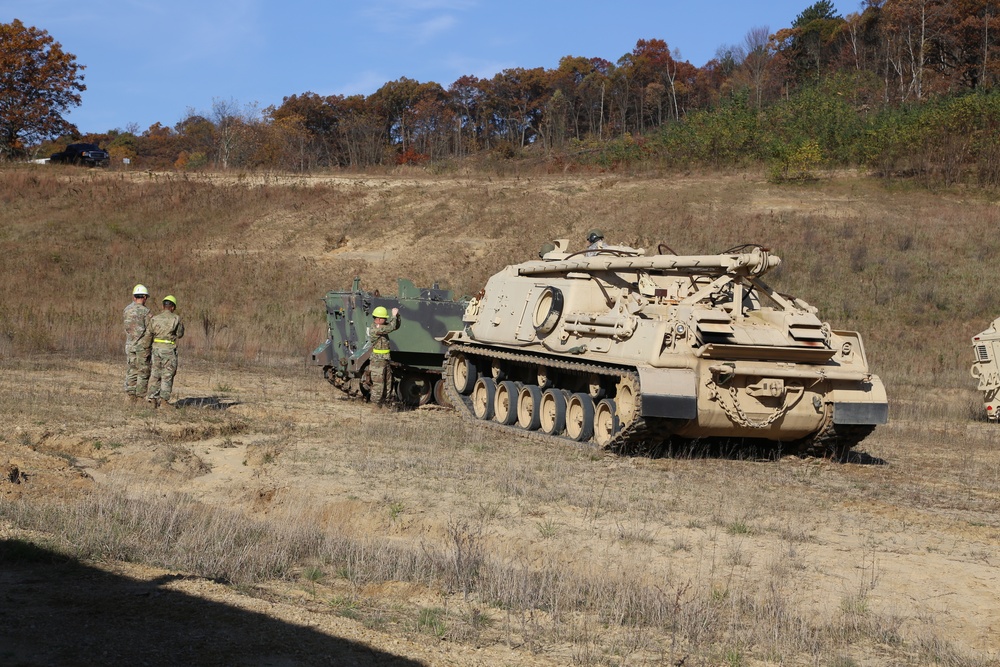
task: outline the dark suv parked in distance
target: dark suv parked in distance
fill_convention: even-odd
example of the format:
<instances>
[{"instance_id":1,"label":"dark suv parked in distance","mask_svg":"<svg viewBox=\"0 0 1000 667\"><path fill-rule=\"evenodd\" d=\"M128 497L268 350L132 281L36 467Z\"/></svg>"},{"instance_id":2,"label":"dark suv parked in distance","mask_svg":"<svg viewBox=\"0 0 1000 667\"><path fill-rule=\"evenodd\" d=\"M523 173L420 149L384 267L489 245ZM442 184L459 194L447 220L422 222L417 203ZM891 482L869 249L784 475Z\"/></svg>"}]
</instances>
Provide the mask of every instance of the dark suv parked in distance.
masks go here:
<instances>
[{"instance_id":1,"label":"dark suv parked in distance","mask_svg":"<svg viewBox=\"0 0 1000 667\"><path fill-rule=\"evenodd\" d=\"M52 154L49 159L50 162L55 163L81 164L91 166L107 166L110 157L108 152L99 148L96 144L84 143L69 144L65 150Z\"/></svg>"}]
</instances>

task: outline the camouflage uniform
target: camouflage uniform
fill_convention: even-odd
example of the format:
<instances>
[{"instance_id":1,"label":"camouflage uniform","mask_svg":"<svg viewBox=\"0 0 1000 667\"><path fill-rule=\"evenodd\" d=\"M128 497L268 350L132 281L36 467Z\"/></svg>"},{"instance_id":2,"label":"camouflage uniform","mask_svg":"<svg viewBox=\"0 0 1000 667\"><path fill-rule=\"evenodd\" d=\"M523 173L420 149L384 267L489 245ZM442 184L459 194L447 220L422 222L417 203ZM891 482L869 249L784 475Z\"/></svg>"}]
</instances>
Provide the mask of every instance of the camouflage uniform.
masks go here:
<instances>
[{"instance_id":1,"label":"camouflage uniform","mask_svg":"<svg viewBox=\"0 0 1000 667\"><path fill-rule=\"evenodd\" d=\"M400 319L398 315L393 315L383 324L373 324L370 329L369 336L369 343L371 350L369 366L369 372L371 384L370 399L382 405L391 400L392 384L392 375L389 363L389 334L400 327Z\"/></svg>"},{"instance_id":2,"label":"camouflage uniform","mask_svg":"<svg viewBox=\"0 0 1000 667\"><path fill-rule=\"evenodd\" d=\"M604 248L608 247L608 244L602 239L598 239L589 245L585 254L586 257L595 256L599 254L597 251Z\"/></svg>"},{"instance_id":3,"label":"camouflage uniform","mask_svg":"<svg viewBox=\"0 0 1000 667\"><path fill-rule=\"evenodd\" d=\"M152 343L152 365L147 400L168 402L171 394L173 380L177 369L178 359L176 348L176 341L184 336L184 327L179 316L169 310L165 310L152 318L150 327Z\"/></svg>"},{"instance_id":4,"label":"camouflage uniform","mask_svg":"<svg viewBox=\"0 0 1000 667\"><path fill-rule=\"evenodd\" d=\"M123 311L124 321L124 330L126 335L125 350L127 365L124 387L125 393L129 396L145 396L150 373L151 342L150 331L151 314L149 308L133 300Z\"/></svg>"}]
</instances>

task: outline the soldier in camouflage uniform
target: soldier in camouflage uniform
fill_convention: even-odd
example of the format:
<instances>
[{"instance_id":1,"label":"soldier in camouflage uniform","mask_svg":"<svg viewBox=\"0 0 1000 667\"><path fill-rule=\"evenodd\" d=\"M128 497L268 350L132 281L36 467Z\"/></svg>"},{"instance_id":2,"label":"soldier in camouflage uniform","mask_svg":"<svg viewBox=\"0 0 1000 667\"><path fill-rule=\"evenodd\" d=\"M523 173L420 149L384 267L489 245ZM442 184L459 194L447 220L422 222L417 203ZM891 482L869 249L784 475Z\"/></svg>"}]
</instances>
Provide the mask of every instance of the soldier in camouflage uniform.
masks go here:
<instances>
[{"instance_id":1,"label":"soldier in camouflage uniform","mask_svg":"<svg viewBox=\"0 0 1000 667\"><path fill-rule=\"evenodd\" d=\"M399 308L392 308L392 317L387 322L388 312L384 306L378 306L372 313L374 321L369 333L369 343L371 350L369 366L370 384L370 399L378 403L381 407L391 401L392 383L392 376L389 364L389 334L400 327Z\"/></svg>"},{"instance_id":2,"label":"soldier in camouflage uniform","mask_svg":"<svg viewBox=\"0 0 1000 667\"><path fill-rule=\"evenodd\" d=\"M127 399L133 403L146 394L148 381L150 374L151 339L149 335L149 327L151 320L150 310L145 306L149 291L143 284L137 284L133 290L133 301L123 310L124 322L124 329L126 337L125 350L127 364L124 387Z\"/></svg>"},{"instance_id":3,"label":"soldier in camouflage uniform","mask_svg":"<svg viewBox=\"0 0 1000 667\"><path fill-rule=\"evenodd\" d=\"M152 341L152 365L147 400L157 409L161 402L168 404L178 363L176 341L184 336L184 327L179 316L175 314L177 304L175 296L169 295L163 299L163 311L151 320L150 328Z\"/></svg>"},{"instance_id":4,"label":"soldier in camouflage uniform","mask_svg":"<svg viewBox=\"0 0 1000 667\"><path fill-rule=\"evenodd\" d=\"M597 229L593 229L588 232L587 239L589 245L585 254L588 257L598 255L598 250L605 248L607 244L604 240L603 232Z\"/></svg>"}]
</instances>

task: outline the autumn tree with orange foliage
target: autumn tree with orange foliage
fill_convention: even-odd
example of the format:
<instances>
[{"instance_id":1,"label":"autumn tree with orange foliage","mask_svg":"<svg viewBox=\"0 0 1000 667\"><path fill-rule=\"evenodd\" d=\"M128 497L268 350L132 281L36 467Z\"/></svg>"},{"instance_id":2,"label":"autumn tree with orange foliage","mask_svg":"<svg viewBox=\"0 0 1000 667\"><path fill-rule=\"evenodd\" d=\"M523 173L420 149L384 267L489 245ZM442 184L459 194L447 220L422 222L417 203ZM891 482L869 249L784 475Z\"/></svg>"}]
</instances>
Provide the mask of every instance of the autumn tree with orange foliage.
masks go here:
<instances>
[{"instance_id":1,"label":"autumn tree with orange foliage","mask_svg":"<svg viewBox=\"0 0 1000 667\"><path fill-rule=\"evenodd\" d=\"M62 117L70 108L81 103L80 93L86 89L82 82L84 66L77 64L75 55L63 51L61 45L50 36L47 31L25 26L20 20L14 19L10 24L0 24L0 159L24 154L27 145L36 145L42 140L78 131Z\"/></svg>"},{"instance_id":2,"label":"autumn tree with orange foliage","mask_svg":"<svg viewBox=\"0 0 1000 667\"><path fill-rule=\"evenodd\" d=\"M140 135L138 128L82 138L89 141L108 140L115 164L127 157L135 168L278 168L304 172L320 169L422 164L489 154L500 161L525 156L606 166L655 157L665 164L783 159L806 146L818 145L827 160L841 164L878 162L883 173L913 171L905 162L925 148L904 143L918 117L906 114L971 92L991 98L968 101L971 111L951 130L960 140L982 136L976 155L1000 154L993 118L1000 116L1000 0L860 0L860 11L841 17L831 0L802 0L808 4L791 25L772 33L768 26L752 27L741 44L720 46L714 59L698 68L660 38L638 39L633 49L614 62L603 58L566 55L555 69L516 66L486 78L463 74L449 86L402 77L386 83L371 95L294 94L263 110L216 98L210 112L190 113L172 128L157 122ZM82 140L59 113L79 101L82 68L44 32L17 22L0 26L0 159L13 153L61 149L43 140L62 132L59 143ZM41 89L47 111L37 111L28 97ZM19 75L47 76L46 88ZM1000 166L986 178L1000 182ZM938 119L929 125L949 128Z\"/></svg>"}]
</instances>

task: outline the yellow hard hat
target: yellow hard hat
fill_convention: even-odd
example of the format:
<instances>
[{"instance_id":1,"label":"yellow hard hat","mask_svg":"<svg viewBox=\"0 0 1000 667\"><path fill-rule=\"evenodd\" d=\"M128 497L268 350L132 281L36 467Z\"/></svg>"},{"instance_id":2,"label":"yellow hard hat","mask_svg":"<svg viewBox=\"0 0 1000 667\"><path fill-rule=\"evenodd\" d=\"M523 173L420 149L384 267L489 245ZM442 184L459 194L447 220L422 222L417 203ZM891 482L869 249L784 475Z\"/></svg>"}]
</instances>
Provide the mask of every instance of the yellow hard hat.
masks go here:
<instances>
[{"instance_id":1,"label":"yellow hard hat","mask_svg":"<svg viewBox=\"0 0 1000 667\"><path fill-rule=\"evenodd\" d=\"M141 284L136 284L132 291L133 296L148 296L149 292L145 286Z\"/></svg>"},{"instance_id":2,"label":"yellow hard hat","mask_svg":"<svg viewBox=\"0 0 1000 667\"><path fill-rule=\"evenodd\" d=\"M172 295L168 295L164 297L163 302L165 303L169 302L173 304L176 308L177 302L176 298Z\"/></svg>"},{"instance_id":3,"label":"yellow hard hat","mask_svg":"<svg viewBox=\"0 0 1000 667\"><path fill-rule=\"evenodd\" d=\"M375 318L388 318L388 313L387 309L383 306L379 306L374 309L372 316Z\"/></svg>"}]
</instances>

